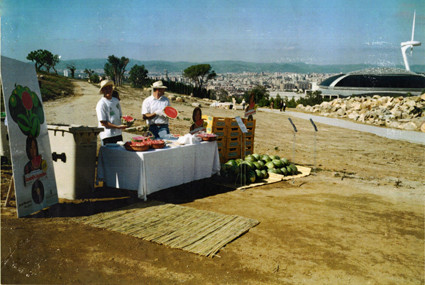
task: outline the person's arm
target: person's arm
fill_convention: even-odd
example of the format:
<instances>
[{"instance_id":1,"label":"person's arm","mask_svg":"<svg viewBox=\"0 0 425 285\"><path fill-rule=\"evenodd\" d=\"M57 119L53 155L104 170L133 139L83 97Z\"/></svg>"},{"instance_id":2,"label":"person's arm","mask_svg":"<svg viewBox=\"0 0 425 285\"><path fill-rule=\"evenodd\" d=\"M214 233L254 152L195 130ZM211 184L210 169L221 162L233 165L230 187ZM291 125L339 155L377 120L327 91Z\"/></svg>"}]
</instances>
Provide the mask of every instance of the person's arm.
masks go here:
<instances>
[{"instance_id":1,"label":"person's arm","mask_svg":"<svg viewBox=\"0 0 425 285\"><path fill-rule=\"evenodd\" d=\"M145 113L147 114L143 114L143 119L146 120L151 119L157 116L157 114L153 113Z\"/></svg>"},{"instance_id":2,"label":"person's arm","mask_svg":"<svg viewBox=\"0 0 425 285\"><path fill-rule=\"evenodd\" d=\"M124 129L128 127L125 125L116 125L111 123L107 121L100 121L101 125L105 127L105 128L112 129Z\"/></svg>"}]
</instances>

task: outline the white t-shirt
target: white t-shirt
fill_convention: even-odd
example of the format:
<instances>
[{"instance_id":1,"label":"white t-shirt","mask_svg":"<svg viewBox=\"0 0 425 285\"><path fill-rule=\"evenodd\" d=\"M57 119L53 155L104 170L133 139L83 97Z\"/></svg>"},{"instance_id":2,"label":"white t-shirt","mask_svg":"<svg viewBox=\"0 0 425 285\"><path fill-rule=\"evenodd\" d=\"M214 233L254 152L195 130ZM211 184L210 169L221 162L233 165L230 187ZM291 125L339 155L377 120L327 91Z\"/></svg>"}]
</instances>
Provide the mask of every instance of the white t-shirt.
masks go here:
<instances>
[{"instance_id":1,"label":"white t-shirt","mask_svg":"<svg viewBox=\"0 0 425 285\"><path fill-rule=\"evenodd\" d=\"M143 114L154 113L158 110L162 110L166 107L170 105L170 102L168 98L162 95L159 99L155 99L153 95L151 95L143 101L141 113ZM158 124L168 124L168 117L162 116L155 116L154 118L146 120L147 125Z\"/></svg>"},{"instance_id":2,"label":"white t-shirt","mask_svg":"<svg viewBox=\"0 0 425 285\"><path fill-rule=\"evenodd\" d=\"M100 121L107 121L115 125L121 125L121 118L122 114L120 105L120 101L114 97L110 100L103 97L98 101L96 108L96 112L98 120L98 124L99 128L105 129L99 135L101 139L103 139L111 137L118 136L122 134L122 130L113 128L114 129L103 127Z\"/></svg>"}]
</instances>

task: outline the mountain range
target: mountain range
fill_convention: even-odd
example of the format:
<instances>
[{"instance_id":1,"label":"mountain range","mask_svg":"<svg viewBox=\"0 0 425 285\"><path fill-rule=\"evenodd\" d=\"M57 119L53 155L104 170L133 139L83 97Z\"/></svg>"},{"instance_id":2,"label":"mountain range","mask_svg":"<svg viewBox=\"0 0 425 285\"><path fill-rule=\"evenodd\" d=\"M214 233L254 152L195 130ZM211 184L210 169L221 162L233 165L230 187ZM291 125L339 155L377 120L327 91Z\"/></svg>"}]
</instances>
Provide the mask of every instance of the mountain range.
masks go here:
<instances>
[{"instance_id":1,"label":"mountain range","mask_svg":"<svg viewBox=\"0 0 425 285\"><path fill-rule=\"evenodd\" d=\"M190 62L150 61L143 61L131 59L125 70L129 71L134 65L144 65L150 74L164 73L166 69L168 73L181 73L189 66L203 63L207 63L211 65L213 70L217 73L235 73L252 72L256 73L265 72L270 73L277 72L310 73L345 73L370 68L375 68L380 66L364 64L319 65L302 63L261 63L238 61L221 61L199 62ZM77 59L73 60L62 60L55 68L59 71L66 69L68 65L72 64L76 67L77 71L82 71L86 69L94 70L98 72L102 72L107 59ZM420 73L425 73L425 65L412 65L410 70ZM391 67L404 69L403 65L391 66Z\"/></svg>"}]
</instances>

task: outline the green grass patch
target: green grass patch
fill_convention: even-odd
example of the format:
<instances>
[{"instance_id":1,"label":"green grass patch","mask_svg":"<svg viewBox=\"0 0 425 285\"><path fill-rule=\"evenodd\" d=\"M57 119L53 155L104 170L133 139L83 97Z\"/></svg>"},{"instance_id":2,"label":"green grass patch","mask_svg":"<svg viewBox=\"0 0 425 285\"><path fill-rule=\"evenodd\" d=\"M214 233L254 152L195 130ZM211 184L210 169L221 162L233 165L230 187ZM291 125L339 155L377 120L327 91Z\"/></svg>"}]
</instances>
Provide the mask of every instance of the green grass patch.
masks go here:
<instances>
[{"instance_id":1,"label":"green grass patch","mask_svg":"<svg viewBox=\"0 0 425 285\"><path fill-rule=\"evenodd\" d=\"M43 72L38 72L41 96L43 101L55 100L56 99L62 97L72 96L74 93L74 88L71 80L66 77L60 76L55 74Z\"/></svg>"}]
</instances>

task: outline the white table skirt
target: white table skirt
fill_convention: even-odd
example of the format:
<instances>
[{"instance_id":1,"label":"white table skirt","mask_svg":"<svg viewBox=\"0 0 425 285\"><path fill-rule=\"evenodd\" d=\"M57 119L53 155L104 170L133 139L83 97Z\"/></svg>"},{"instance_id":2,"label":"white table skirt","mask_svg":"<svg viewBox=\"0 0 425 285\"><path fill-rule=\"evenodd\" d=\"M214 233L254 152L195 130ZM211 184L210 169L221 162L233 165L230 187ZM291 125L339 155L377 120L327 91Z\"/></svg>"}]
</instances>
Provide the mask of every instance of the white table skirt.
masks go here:
<instances>
[{"instance_id":1,"label":"white table skirt","mask_svg":"<svg viewBox=\"0 0 425 285\"><path fill-rule=\"evenodd\" d=\"M98 161L97 180L102 180L106 186L111 187L138 191L138 197L146 200L146 196L157 191L201 179L210 177L214 174L220 172L220 164L217 144L214 140L213 142L203 142L199 144L182 146L139 152L128 151L119 146L115 147L103 146L100 148Z\"/></svg>"}]
</instances>

